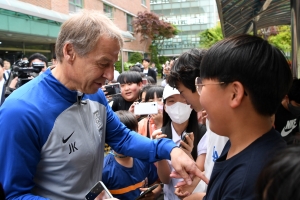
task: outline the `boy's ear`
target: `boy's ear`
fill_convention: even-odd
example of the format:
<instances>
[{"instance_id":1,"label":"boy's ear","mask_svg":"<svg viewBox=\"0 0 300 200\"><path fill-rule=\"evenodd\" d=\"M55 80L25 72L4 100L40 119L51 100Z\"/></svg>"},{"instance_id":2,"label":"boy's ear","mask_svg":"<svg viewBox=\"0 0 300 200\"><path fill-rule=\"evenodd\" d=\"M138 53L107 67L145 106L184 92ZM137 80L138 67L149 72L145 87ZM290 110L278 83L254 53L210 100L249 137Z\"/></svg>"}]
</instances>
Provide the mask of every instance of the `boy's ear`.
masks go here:
<instances>
[{"instance_id":1,"label":"boy's ear","mask_svg":"<svg viewBox=\"0 0 300 200\"><path fill-rule=\"evenodd\" d=\"M143 85L143 82L139 82L138 85L140 87L144 86Z\"/></svg>"},{"instance_id":2,"label":"boy's ear","mask_svg":"<svg viewBox=\"0 0 300 200\"><path fill-rule=\"evenodd\" d=\"M240 105L242 101L244 97L245 99L245 89L244 87L240 82L236 81L231 84L231 96L230 105L232 108L236 108L236 107L240 106Z\"/></svg>"}]
</instances>

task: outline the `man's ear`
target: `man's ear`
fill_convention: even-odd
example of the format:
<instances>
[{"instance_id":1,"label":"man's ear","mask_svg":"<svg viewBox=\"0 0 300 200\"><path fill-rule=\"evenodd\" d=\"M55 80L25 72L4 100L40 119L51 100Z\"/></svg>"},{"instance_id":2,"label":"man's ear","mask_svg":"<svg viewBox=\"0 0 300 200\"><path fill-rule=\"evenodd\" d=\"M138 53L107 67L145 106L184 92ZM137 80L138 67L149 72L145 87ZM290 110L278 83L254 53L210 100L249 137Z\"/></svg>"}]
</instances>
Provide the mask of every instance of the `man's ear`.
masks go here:
<instances>
[{"instance_id":1,"label":"man's ear","mask_svg":"<svg viewBox=\"0 0 300 200\"><path fill-rule=\"evenodd\" d=\"M245 99L245 89L244 87L240 82L236 81L232 83L231 84L231 96L230 105L233 109L234 108L238 107L241 103L243 99L244 97Z\"/></svg>"},{"instance_id":2,"label":"man's ear","mask_svg":"<svg viewBox=\"0 0 300 200\"><path fill-rule=\"evenodd\" d=\"M70 43L66 43L68 44L65 44L63 48L63 54L65 59L66 57L67 63L68 61L71 65L74 61L76 56L73 45Z\"/></svg>"}]
</instances>

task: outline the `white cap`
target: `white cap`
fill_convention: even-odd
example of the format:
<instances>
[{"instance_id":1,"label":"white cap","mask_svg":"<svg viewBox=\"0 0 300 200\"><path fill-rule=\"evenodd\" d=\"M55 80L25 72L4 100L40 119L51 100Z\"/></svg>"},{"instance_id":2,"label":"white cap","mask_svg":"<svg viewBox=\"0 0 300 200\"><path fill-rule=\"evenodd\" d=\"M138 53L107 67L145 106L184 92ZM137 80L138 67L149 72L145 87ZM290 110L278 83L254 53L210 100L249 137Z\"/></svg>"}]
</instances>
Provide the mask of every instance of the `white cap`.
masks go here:
<instances>
[{"instance_id":1,"label":"white cap","mask_svg":"<svg viewBox=\"0 0 300 200\"><path fill-rule=\"evenodd\" d=\"M163 95L163 99L165 99L171 96L176 94L180 94L180 93L177 89L172 87L168 84L164 87Z\"/></svg>"}]
</instances>

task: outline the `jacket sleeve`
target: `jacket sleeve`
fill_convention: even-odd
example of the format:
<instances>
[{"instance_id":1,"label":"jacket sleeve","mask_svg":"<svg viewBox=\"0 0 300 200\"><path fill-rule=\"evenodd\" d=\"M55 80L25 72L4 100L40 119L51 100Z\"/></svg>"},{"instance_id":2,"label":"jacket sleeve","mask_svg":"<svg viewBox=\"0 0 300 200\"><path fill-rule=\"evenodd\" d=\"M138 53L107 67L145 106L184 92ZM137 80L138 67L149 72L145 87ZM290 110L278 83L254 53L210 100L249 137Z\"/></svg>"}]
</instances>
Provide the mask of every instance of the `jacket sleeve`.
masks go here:
<instances>
[{"instance_id":1,"label":"jacket sleeve","mask_svg":"<svg viewBox=\"0 0 300 200\"><path fill-rule=\"evenodd\" d=\"M29 109L30 105L26 102L7 100L10 101L5 103L1 106L0 113L0 125L1 129L0 138L0 182L2 183L7 199L20 199L25 200L30 199L41 200L45 200L46 198L36 196L31 194L31 190L34 186L33 178L40 158L41 140L42 140L40 135L38 135L40 125L43 122L34 120L40 118L37 110Z\"/></svg>"}]
</instances>

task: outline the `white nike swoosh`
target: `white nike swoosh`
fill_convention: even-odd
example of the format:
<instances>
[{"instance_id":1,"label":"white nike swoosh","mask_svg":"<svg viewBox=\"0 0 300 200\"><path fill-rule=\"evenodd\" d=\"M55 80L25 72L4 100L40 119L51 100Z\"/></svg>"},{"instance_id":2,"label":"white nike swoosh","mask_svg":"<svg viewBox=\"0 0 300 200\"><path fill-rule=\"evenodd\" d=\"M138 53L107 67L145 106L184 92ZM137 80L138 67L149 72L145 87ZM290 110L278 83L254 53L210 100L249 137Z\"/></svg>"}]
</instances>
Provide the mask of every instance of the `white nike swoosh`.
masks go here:
<instances>
[{"instance_id":1,"label":"white nike swoosh","mask_svg":"<svg viewBox=\"0 0 300 200\"><path fill-rule=\"evenodd\" d=\"M288 135L293 129L292 127L291 129L287 131L286 132L284 128L281 132L281 136L284 137Z\"/></svg>"}]
</instances>

